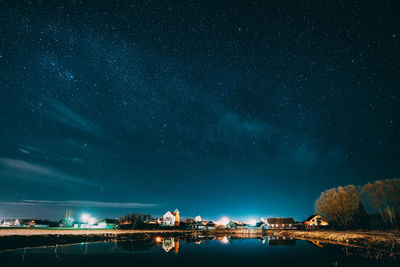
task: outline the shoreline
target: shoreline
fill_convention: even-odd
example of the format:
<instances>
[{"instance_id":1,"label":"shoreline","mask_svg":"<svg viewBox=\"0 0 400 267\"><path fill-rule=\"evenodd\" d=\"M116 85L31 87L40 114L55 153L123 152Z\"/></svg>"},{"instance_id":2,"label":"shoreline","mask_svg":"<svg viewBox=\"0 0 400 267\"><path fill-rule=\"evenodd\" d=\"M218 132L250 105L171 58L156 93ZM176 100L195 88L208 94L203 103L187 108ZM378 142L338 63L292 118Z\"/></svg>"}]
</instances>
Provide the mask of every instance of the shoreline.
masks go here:
<instances>
[{"instance_id":1,"label":"shoreline","mask_svg":"<svg viewBox=\"0 0 400 267\"><path fill-rule=\"evenodd\" d=\"M151 230L126 230L104 229L58 229L60 228L52 229L25 228L21 229L13 228L8 229L4 228L0 228L0 238L6 236L26 236L49 235L55 235L59 236L66 235L83 235L81 236L90 235L112 235L116 236L128 234L137 234L168 233L187 233L197 231L201 230L181 230L175 229L167 230L169 229Z\"/></svg>"},{"instance_id":2,"label":"shoreline","mask_svg":"<svg viewBox=\"0 0 400 267\"><path fill-rule=\"evenodd\" d=\"M400 232L396 231L355 231L322 230L312 230L308 231L300 230L289 231L283 230L278 230L270 233L276 236L281 236L292 237L298 239L310 241L320 241L324 243L328 243L345 246L369 249L383 250L390 251L390 253L400 253Z\"/></svg>"}]
</instances>

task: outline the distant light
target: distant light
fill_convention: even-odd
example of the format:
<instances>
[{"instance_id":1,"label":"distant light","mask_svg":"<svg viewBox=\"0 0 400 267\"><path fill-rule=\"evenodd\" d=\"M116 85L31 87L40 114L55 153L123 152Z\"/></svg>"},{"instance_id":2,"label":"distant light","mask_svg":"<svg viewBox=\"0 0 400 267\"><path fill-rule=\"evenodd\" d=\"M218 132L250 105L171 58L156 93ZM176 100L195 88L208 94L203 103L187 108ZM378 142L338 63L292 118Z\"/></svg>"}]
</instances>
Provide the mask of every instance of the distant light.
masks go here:
<instances>
[{"instance_id":1,"label":"distant light","mask_svg":"<svg viewBox=\"0 0 400 267\"><path fill-rule=\"evenodd\" d=\"M247 225L248 224L252 226L255 226L257 224L257 220L255 219L251 219L247 221Z\"/></svg>"},{"instance_id":2,"label":"distant light","mask_svg":"<svg viewBox=\"0 0 400 267\"><path fill-rule=\"evenodd\" d=\"M159 243L162 241L162 238L158 236L155 238L155 240L158 244Z\"/></svg>"},{"instance_id":3,"label":"distant light","mask_svg":"<svg viewBox=\"0 0 400 267\"><path fill-rule=\"evenodd\" d=\"M230 219L226 217L223 217L215 223L218 225L224 225L224 226L228 224L230 221Z\"/></svg>"},{"instance_id":4,"label":"distant light","mask_svg":"<svg viewBox=\"0 0 400 267\"><path fill-rule=\"evenodd\" d=\"M97 219L92 217L89 217L88 220L88 224L90 225L94 225L97 221Z\"/></svg>"},{"instance_id":5,"label":"distant light","mask_svg":"<svg viewBox=\"0 0 400 267\"><path fill-rule=\"evenodd\" d=\"M90 217L90 215L86 213L84 213L80 216L82 217L80 218L82 222L86 222L84 223L88 222L88 220Z\"/></svg>"},{"instance_id":6,"label":"distant light","mask_svg":"<svg viewBox=\"0 0 400 267\"><path fill-rule=\"evenodd\" d=\"M227 237L225 235L221 240L222 243L225 244L229 243L229 241Z\"/></svg>"}]
</instances>

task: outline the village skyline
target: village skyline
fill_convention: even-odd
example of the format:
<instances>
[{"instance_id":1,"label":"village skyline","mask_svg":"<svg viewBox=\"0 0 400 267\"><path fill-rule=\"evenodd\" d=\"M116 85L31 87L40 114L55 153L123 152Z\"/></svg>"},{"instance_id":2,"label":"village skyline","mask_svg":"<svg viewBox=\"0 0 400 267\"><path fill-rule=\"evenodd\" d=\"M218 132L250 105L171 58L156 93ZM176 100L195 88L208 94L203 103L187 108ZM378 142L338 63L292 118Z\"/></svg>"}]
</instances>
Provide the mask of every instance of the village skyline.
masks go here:
<instances>
[{"instance_id":1,"label":"village skyline","mask_svg":"<svg viewBox=\"0 0 400 267\"><path fill-rule=\"evenodd\" d=\"M54 220L64 213L67 208L78 214L83 213L89 213L93 214L97 217L104 217L117 218L129 212L137 212L147 214L151 214L155 216L162 216L168 207L179 207L179 205L170 204L152 204L135 207L138 203L134 203L91 201L76 201L72 200L60 201L36 200L23 200L25 201L6 202L0 203L0 218L5 217L13 217L17 218L26 217L32 218L37 217ZM314 201L308 206L301 211L291 212L284 208L279 210L275 207L274 212L271 206L266 208L261 205L254 206L250 203L246 206L242 205L238 207L231 206L225 209L223 205L218 205L214 212L208 211L212 208L206 207L183 209L188 216L185 217L194 217L200 214L204 214L204 218L208 218L217 219L223 217L234 217L243 220L247 220L264 217L293 217L299 219L305 217L314 212ZM16 211L15 207L19 208Z\"/></svg>"},{"instance_id":2,"label":"village skyline","mask_svg":"<svg viewBox=\"0 0 400 267\"><path fill-rule=\"evenodd\" d=\"M256 220L260 220L261 218L276 217L292 217L298 220L302 219L292 216L287 216L283 215L275 214L264 213L259 215L249 214L241 216L237 216L231 215L227 213L221 213L221 215L212 216L202 215L199 213L192 213L195 215L188 215L184 213L180 218L184 219L200 217L206 220L218 221L224 218L232 218L232 220L237 221L247 222ZM111 218L115 219L120 218L127 214L132 213L136 213L149 214L153 218L159 218L163 216L166 212L154 213L150 213L149 210L131 210L127 209L125 213L120 213L115 216L110 216L105 213L88 208L70 208L66 210L71 210L72 214L76 214L72 217L80 218L81 214L91 214L92 217L97 218ZM13 218L18 218L25 219L30 218L35 219L50 220L54 220L61 219L65 213L66 209L64 207L59 216L55 216L50 218L43 216L31 216L28 214L20 214L16 215L14 214L10 214L0 213L0 219Z\"/></svg>"},{"instance_id":3,"label":"village skyline","mask_svg":"<svg viewBox=\"0 0 400 267\"><path fill-rule=\"evenodd\" d=\"M83 213L76 217L71 209L67 209L62 219L58 221L52 221L40 219L14 218L0 218L0 227L56 228L93 229L143 229L173 228L199 230L234 229L247 229L251 228L272 229L276 228L287 229L301 229L311 225L323 227L330 224L318 214L311 215L306 220L296 221L292 217L286 218L279 217L275 218L268 217L256 219L255 217L245 220L238 220L237 218L221 217L218 220L214 219L205 219L198 215L194 217L187 217L181 216L180 210L176 209L172 212L168 210L161 216L152 216L148 214L132 213L115 219L107 218L98 219L91 214L87 213Z\"/></svg>"}]
</instances>

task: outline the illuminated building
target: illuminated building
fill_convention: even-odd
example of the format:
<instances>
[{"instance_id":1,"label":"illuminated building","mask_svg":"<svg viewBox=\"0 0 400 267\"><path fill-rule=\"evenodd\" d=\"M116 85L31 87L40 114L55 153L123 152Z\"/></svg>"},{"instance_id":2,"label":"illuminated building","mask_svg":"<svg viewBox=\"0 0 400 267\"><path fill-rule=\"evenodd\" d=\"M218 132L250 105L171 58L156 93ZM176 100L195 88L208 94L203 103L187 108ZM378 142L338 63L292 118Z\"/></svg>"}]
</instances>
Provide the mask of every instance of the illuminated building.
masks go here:
<instances>
[{"instance_id":1,"label":"illuminated building","mask_svg":"<svg viewBox=\"0 0 400 267\"><path fill-rule=\"evenodd\" d=\"M316 214L307 218L304 222L305 227L308 228L321 227L325 227L329 225L328 222L323 219L323 217L317 214Z\"/></svg>"}]
</instances>

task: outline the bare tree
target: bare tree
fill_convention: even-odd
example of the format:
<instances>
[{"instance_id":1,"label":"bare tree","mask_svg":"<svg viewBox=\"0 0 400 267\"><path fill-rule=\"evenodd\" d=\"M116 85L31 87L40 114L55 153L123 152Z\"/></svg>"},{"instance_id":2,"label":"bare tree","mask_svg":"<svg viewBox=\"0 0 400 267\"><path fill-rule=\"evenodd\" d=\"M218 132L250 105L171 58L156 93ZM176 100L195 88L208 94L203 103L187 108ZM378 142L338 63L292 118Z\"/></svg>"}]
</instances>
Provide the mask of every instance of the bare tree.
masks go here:
<instances>
[{"instance_id":1,"label":"bare tree","mask_svg":"<svg viewBox=\"0 0 400 267\"><path fill-rule=\"evenodd\" d=\"M121 218L120 219L121 222L125 222L129 225L131 225L131 228L134 229L138 229L143 227L145 221L148 221L151 217L151 216L147 214L135 213L130 213L132 214L128 214Z\"/></svg>"},{"instance_id":2,"label":"bare tree","mask_svg":"<svg viewBox=\"0 0 400 267\"><path fill-rule=\"evenodd\" d=\"M315 204L315 211L320 214L324 217L332 224L346 228L352 223L359 210L361 199L359 191L354 185L350 185L343 187L333 188L321 193Z\"/></svg>"},{"instance_id":3,"label":"bare tree","mask_svg":"<svg viewBox=\"0 0 400 267\"><path fill-rule=\"evenodd\" d=\"M393 228L397 226L400 221L400 179L396 178L397 179L378 180L372 183L369 183L363 186L362 191L364 197L369 208L380 217L382 226L387 227Z\"/></svg>"}]
</instances>

